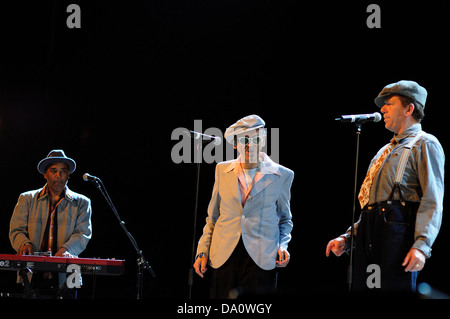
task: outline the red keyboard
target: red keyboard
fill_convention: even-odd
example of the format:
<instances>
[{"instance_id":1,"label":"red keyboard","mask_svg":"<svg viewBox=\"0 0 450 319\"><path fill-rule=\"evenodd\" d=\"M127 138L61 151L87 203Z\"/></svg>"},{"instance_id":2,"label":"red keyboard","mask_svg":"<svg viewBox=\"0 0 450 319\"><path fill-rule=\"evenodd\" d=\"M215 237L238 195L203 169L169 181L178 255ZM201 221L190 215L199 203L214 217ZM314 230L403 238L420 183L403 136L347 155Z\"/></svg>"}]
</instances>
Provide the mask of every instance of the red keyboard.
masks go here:
<instances>
[{"instance_id":1,"label":"red keyboard","mask_svg":"<svg viewBox=\"0 0 450 319\"><path fill-rule=\"evenodd\" d=\"M0 270L10 270L15 271L25 269L30 269L31 271L52 272L66 272L68 265L75 264L79 266L82 274L103 275L118 276L124 274L124 260L108 259L84 258L51 257L46 256L24 255L0 254Z\"/></svg>"}]
</instances>

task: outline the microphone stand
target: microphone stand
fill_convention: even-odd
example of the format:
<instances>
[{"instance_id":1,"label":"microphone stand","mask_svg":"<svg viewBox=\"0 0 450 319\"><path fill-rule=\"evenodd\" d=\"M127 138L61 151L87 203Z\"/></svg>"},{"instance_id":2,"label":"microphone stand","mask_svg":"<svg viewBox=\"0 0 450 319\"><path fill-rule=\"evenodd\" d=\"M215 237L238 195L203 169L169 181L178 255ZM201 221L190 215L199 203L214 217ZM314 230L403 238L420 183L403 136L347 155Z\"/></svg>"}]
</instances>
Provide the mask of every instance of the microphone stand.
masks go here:
<instances>
[{"instance_id":1,"label":"microphone stand","mask_svg":"<svg viewBox=\"0 0 450 319\"><path fill-rule=\"evenodd\" d=\"M136 261L137 265L137 276L136 283L137 295L137 299L143 299L143 281L144 269L148 270L153 278L157 277L152 268L144 256L142 250L140 250L136 241L126 227L124 221L120 218L119 214L112 201L102 181L98 178L96 178L95 183L116 217L122 229L125 233L133 246L136 252L138 257Z\"/></svg>"},{"instance_id":2,"label":"microphone stand","mask_svg":"<svg viewBox=\"0 0 450 319\"><path fill-rule=\"evenodd\" d=\"M347 279L349 292L351 292L353 280L353 264L354 242L354 228L356 209L357 195L357 185L359 154L360 137L362 124L363 124L367 121L372 121L377 122L381 120L381 115L376 112L372 114L373 118L369 119L369 115L358 116L354 115L346 116L341 116L341 118L337 118L334 120L339 120L343 122L354 122L356 126L356 153L355 164L354 183L353 202L352 221L351 225L350 244L350 260L348 268Z\"/></svg>"},{"instance_id":3,"label":"microphone stand","mask_svg":"<svg viewBox=\"0 0 450 319\"><path fill-rule=\"evenodd\" d=\"M361 129L362 123L356 123L356 150L355 167L354 180L353 201L352 220L351 224L350 247L350 258L347 275L347 280L349 292L351 292L353 279L353 264L354 242L354 227L356 210L357 190L358 163L359 161L359 149Z\"/></svg>"},{"instance_id":4,"label":"microphone stand","mask_svg":"<svg viewBox=\"0 0 450 319\"><path fill-rule=\"evenodd\" d=\"M350 293L352 291L353 275L353 266L354 244L354 229L356 210L356 205L358 193L357 192L358 171L359 155L359 151L361 130L362 124L365 122L360 122L356 121L355 126L356 124L356 144L355 165L354 182L353 197L353 201L352 220L351 224L350 247L350 259L348 269L347 278L348 288Z\"/></svg>"},{"instance_id":5,"label":"microphone stand","mask_svg":"<svg viewBox=\"0 0 450 319\"><path fill-rule=\"evenodd\" d=\"M199 191L200 178L201 158L201 149L202 151L201 143L196 143L196 150L197 150L196 154L197 158L196 173L196 184L195 199L195 203L193 215L193 236L192 243L191 260L189 272L188 283L189 288L188 297L189 301L192 297L192 291L194 275L194 270L193 265L195 261L196 234L197 224L198 209Z\"/></svg>"},{"instance_id":6,"label":"microphone stand","mask_svg":"<svg viewBox=\"0 0 450 319\"><path fill-rule=\"evenodd\" d=\"M194 278L194 270L193 265L195 261L196 245L196 236L197 226L198 212L199 196L200 176L200 172L202 156L202 143L208 143L214 140L214 145L218 145L222 142L220 138L214 137L197 132L191 131L186 133L192 137L197 133L200 137L194 137L195 142L194 146L196 149L196 178L195 199L195 203L193 215L193 235L192 240L191 261L189 270L188 281L189 290L188 295L189 301L192 297L192 290ZM202 135L208 139L206 140L201 139Z\"/></svg>"}]
</instances>

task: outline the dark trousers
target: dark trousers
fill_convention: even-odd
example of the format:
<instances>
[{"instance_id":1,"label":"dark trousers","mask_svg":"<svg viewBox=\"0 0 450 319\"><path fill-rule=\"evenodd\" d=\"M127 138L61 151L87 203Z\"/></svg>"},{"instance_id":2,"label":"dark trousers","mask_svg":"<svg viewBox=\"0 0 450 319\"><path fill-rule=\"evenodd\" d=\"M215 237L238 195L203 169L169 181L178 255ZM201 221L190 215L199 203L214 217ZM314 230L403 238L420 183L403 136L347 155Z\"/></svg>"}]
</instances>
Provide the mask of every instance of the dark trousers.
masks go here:
<instances>
[{"instance_id":1,"label":"dark trousers","mask_svg":"<svg viewBox=\"0 0 450 319\"><path fill-rule=\"evenodd\" d=\"M77 299L77 292L76 288L68 289L65 283L61 285L59 276L60 274L56 272L40 272L38 271L33 273L29 289L24 289L24 294L26 298L37 299Z\"/></svg>"},{"instance_id":2,"label":"dark trousers","mask_svg":"<svg viewBox=\"0 0 450 319\"><path fill-rule=\"evenodd\" d=\"M257 295L268 295L276 293L277 279L277 270L264 270L258 267L247 252L241 238L238 244L229 259L222 266L217 269L212 269L211 286L210 295L212 299L226 299L242 297L249 297Z\"/></svg>"},{"instance_id":3,"label":"dark trousers","mask_svg":"<svg viewBox=\"0 0 450 319\"><path fill-rule=\"evenodd\" d=\"M361 215L361 220L357 228L356 243L354 255L354 265L353 290L356 292L379 292L388 293L397 292L414 293L416 289L417 272L405 272L402 263L407 254L414 242L415 218L419 203L406 202L404 207L399 201L394 201L390 204L385 202L365 207ZM372 264L379 266L380 274L380 287L369 287L367 281L375 273L367 267Z\"/></svg>"}]
</instances>

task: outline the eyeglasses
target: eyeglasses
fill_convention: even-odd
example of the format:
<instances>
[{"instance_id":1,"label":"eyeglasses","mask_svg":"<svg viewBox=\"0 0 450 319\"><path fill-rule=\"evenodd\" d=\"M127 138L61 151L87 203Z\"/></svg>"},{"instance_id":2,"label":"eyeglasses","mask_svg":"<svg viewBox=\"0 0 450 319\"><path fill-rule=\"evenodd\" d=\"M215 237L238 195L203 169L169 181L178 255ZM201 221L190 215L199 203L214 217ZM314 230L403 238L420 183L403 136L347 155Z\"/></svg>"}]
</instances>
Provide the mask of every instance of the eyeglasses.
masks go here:
<instances>
[{"instance_id":1,"label":"eyeglasses","mask_svg":"<svg viewBox=\"0 0 450 319\"><path fill-rule=\"evenodd\" d=\"M238 140L239 143L245 146L246 145L248 145L251 140L253 144L258 145L261 143L262 139L262 137L258 136L251 137L244 136L246 137L239 137Z\"/></svg>"}]
</instances>

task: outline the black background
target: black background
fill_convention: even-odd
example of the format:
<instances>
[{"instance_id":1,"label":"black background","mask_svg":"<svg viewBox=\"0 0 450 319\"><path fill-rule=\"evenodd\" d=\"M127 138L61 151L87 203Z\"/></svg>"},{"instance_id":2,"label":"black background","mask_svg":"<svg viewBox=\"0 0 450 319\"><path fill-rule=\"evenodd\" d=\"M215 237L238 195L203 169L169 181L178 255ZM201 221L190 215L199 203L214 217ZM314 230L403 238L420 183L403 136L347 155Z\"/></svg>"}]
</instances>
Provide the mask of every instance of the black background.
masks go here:
<instances>
[{"instance_id":1,"label":"black background","mask_svg":"<svg viewBox=\"0 0 450 319\"><path fill-rule=\"evenodd\" d=\"M194 120L202 120L203 131L213 126L222 130L246 114L259 114L270 127L280 129L280 163L295 171L291 204L294 226L290 247L291 263L279 273L279 291L283 296L329 295L345 293L348 256L325 258L325 248L328 241L347 230L351 220L355 142L355 126L333 121L340 114L372 113L378 110L372 101L385 85L402 79L415 80L429 91L423 129L439 138L445 151L450 148L446 129L449 57L447 13L450 7L444 0L418 4L409 1L377 2L381 8L381 29L369 29L366 25L368 1L350 2L245 0L187 1L75 1L81 8L81 29L69 29L66 25L68 1L40 1L0 4L0 243L0 253L14 253L8 239L9 221L19 194L43 186L45 181L36 169L37 163L53 149L61 148L77 162L77 169L69 181L69 188L92 198L93 238L80 257L118 258L127 260L124 277L98 277L96 298L135 298L135 253L94 184L82 182L82 174L88 172L102 179L123 219L157 274L157 280L145 275L144 297L187 298L193 228L195 164L173 164L170 151L177 142L170 139L172 131L180 127L193 129ZM445 247L450 235L445 201L442 228L419 280L450 294L450 279L446 270L447 251ZM370 159L393 136L380 124L365 124L362 131L359 178L361 184ZM203 163L201 171L200 197L197 239L201 234L214 179L214 164ZM196 299L208 296L208 280L195 277L193 294ZM15 273L2 271L0 275L1 292L14 288ZM93 280L86 275L80 298L89 298Z\"/></svg>"}]
</instances>

